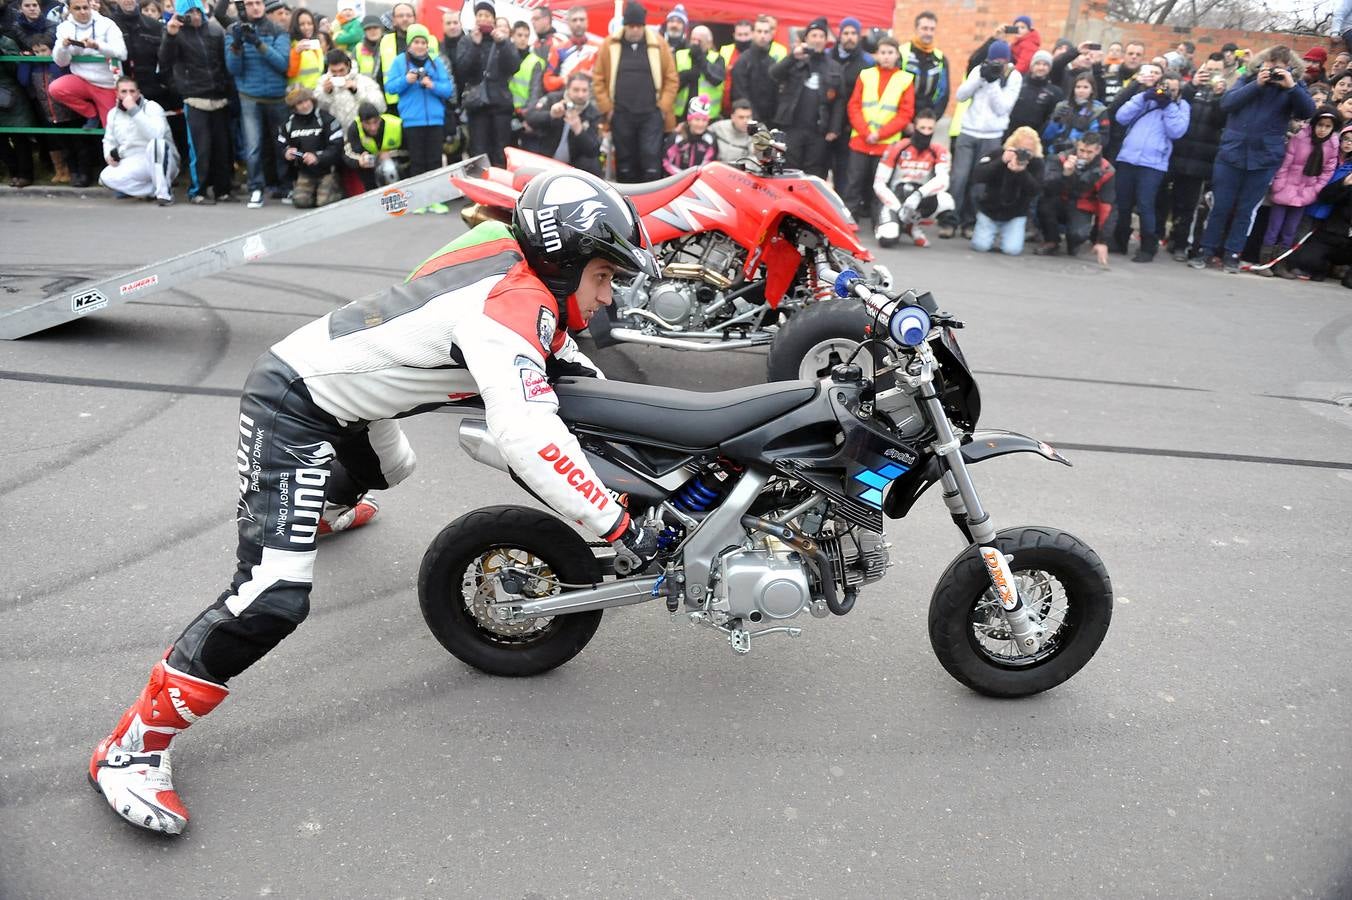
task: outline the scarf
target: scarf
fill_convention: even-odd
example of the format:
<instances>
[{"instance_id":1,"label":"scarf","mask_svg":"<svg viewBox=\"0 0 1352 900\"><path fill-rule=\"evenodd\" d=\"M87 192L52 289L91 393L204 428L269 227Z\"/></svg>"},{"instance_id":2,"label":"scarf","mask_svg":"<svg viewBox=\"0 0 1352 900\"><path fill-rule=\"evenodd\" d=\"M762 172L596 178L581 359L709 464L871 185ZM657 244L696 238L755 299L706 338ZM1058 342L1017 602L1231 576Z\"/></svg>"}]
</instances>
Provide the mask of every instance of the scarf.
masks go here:
<instances>
[{"instance_id":1,"label":"scarf","mask_svg":"<svg viewBox=\"0 0 1352 900\"><path fill-rule=\"evenodd\" d=\"M934 49L934 45L933 40L927 43L918 36L913 36L911 40L913 47L925 53L931 53Z\"/></svg>"}]
</instances>

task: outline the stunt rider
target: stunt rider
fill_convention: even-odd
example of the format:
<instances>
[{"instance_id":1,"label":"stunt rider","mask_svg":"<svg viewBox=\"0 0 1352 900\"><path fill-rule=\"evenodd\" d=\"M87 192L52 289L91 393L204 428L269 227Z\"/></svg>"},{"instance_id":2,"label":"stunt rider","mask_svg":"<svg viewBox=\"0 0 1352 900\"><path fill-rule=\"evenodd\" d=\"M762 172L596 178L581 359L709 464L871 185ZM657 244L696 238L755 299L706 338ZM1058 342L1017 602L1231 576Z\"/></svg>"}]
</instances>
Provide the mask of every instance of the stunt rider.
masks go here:
<instances>
[{"instance_id":1,"label":"stunt rider","mask_svg":"<svg viewBox=\"0 0 1352 900\"><path fill-rule=\"evenodd\" d=\"M567 333L612 300L612 278L618 273L658 274L633 205L598 178L569 169L536 177L522 192L511 226L488 221L442 248L405 281L376 298L352 303L298 329L261 356L246 381L239 417L238 567L228 590L191 622L151 671L147 686L92 755L88 777L117 813L136 826L174 834L182 832L189 816L171 781L170 746L175 736L216 707L228 695L227 682L259 660L302 622L308 613L317 535L366 525L378 511L368 492L397 484L412 472L416 458L395 418L479 395L485 403L488 428L515 472L557 511L603 536L640 567L656 555L656 534L632 519L602 484L561 419L550 380L560 374L600 374ZM553 444L575 462L565 478L540 451Z\"/></svg>"},{"instance_id":2,"label":"stunt rider","mask_svg":"<svg viewBox=\"0 0 1352 900\"><path fill-rule=\"evenodd\" d=\"M880 208L876 217L875 237L883 247L896 247L903 232L910 236L917 247L928 246L928 238L920 228L920 223L952 210L955 202L947 190L949 184L950 160L948 150L932 143L937 117L933 110L923 110L914 117L912 135L889 146L877 168L872 187Z\"/></svg>"}]
</instances>

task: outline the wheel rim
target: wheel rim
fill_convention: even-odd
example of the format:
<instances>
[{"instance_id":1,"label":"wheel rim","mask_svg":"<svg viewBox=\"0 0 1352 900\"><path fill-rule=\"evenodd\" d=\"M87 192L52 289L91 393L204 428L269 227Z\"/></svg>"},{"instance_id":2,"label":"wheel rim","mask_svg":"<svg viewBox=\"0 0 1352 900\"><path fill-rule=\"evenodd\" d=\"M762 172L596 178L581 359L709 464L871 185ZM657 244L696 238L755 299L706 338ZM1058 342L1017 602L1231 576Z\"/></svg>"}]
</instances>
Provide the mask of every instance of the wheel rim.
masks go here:
<instances>
[{"instance_id":1,"label":"wheel rim","mask_svg":"<svg viewBox=\"0 0 1352 900\"><path fill-rule=\"evenodd\" d=\"M461 600L470 619L484 637L497 643L517 645L532 643L548 635L555 625L555 617L539 617L516 622L504 622L492 617L490 607L496 600L497 573L508 567L528 571L534 576L523 587L521 595L531 600L559 593L552 568L543 560L524 548L508 546L491 546L474 558L466 568L462 581Z\"/></svg>"},{"instance_id":2,"label":"wheel rim","mask_svg":"<svg viewBox=\"0 0 1352 900\"><path fill-rule=\"evenodd\" d=\"M999 666L1020 669L1044 663L1069 645L1077 625L1077 607L1061 579L1053 572L1035 569L1014 572L1017 591L1033 623L1046 629L1043 640L1037 652L1032 654L1024 653L1010 633L998 597L989 589L976 600L969 614L968 623L969 636L978 653L988 661Z\"/></svg>"},{"instance_id":3,"label":"wheel rim","mask_svg":"<svg viewBox=\"0 0 1352 900\"><path fill-rule=\"evenodd\" d=\"M801 380L816 381L828 376L834 367L844 363L854 356L854 363L862 368L865 378L872 378L874 373L874 361L871 354L866 352L855 355L862 342L844 337L834 337L821 341L809 349L804 355L799 368L799 376Z\"/></svg>"}]
</instances>

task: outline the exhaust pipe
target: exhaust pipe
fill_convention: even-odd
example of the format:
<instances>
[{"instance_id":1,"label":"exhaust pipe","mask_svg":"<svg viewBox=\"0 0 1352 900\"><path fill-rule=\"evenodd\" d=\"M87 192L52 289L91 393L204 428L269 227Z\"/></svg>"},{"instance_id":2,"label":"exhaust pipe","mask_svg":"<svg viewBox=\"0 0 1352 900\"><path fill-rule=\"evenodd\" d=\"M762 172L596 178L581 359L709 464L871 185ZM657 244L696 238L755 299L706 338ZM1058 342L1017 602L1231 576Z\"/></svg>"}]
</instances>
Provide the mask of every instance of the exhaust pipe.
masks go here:
<instances>
[{"instance_id":1,"label":"exhaust pipe","mask_svg":"<svg viewBox=\"0 0 1352 900\"><path fill-rule=\"evenodd\" d=\"M689 338L670 338L647 334L637 329L611 327L609 334L614 340L660 347L677 350L709 352L743 349L765 345L773 341L773 335L765 332L763 337L707 341Z\"/></svg>"},{"instance_id":2,"label":"exhaust pipe","mask_svg":"<svg viewBox=\"0 0 1352 900\"><path fill-rule=\"evenodd\" d=\"M493 221L510 222L511 212L497 207L475 203L467 205L461 209L460 216L467 226L472 228L486 221Z\"/></svg>"},{"instance_id":3,"label":"exhaust pipe","mask_svg":"<svg viewBox=\"0 0 1352 900\"><path fill-rule=\"evenodd\" d=\"M484 419L466 418L461 421L458 431L458 441L462 449L474 459L488 466L507 472L510 468L489 431Z\"/></svg>"}]
</instances>

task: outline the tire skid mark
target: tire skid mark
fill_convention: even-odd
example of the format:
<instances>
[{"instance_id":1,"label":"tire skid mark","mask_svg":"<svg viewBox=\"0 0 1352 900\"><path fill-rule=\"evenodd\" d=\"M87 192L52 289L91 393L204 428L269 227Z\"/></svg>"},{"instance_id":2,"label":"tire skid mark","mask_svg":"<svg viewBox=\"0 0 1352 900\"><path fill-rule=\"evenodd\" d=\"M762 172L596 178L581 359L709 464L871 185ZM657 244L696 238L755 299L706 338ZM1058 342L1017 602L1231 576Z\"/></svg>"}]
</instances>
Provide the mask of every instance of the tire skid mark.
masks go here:
<instances>
[{"instance_id":1,"label":"tire skid mark","mask_svg":"<svg viewBox=\"0 0 1352 900\"><path fill-rule=\"evenodd\" d=\"M46 460L15 473L0 481L0 497L62 472L69 467L165 413L177 402L178 394L169 394L162 399L151 402L118 423L114 424L98 437L74 443L67 451L53 460ZM206 345L201 352L193 357L195 364L186 375L185 382L194 388L204 382L225 357L230 341L230 325L224 317L213 311L208 303L199 296L179 289L170 289L197 304L197 308L207 313L212 327L205 329Z\"/></svg>"}]
</instances>

